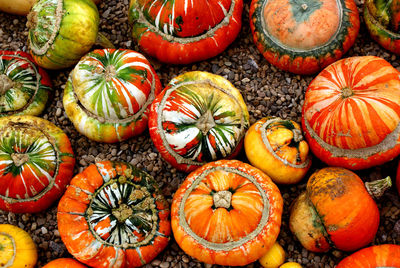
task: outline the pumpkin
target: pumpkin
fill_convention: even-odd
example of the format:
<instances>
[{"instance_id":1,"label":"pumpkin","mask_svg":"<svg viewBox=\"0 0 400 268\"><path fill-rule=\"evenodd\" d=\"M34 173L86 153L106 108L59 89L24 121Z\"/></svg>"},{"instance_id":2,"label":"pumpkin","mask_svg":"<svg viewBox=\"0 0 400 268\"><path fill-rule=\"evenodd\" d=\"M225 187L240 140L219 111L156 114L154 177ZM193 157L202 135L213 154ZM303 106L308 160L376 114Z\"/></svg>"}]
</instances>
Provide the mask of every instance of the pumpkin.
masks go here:
<instances>
[{"instance_id":1,"label":"pumpkin","mask_svg":"<svg viewBox=\"0 0 400 268\"><path fill-rule=\"evenodd\" d=\"M31 8L36 1L37 0L11 0L13 1L7 0L0 0L0 11L18 15L27 15L29 12Z\"/></svg>"},{"instance_id":2,"label":"pumpkin","mask_svg":"<svg viewBox=\"0 0 400 268\"><path fill-rule=\"evenodd\" d=\"M82 268L86 268L86 266L75 260L71 258L61 258L52 261L48 263L44 266L42 268Z\"/></svg>"},{"instance_id":3,"label":"pumpkin","mask_svg":"<svg viewBox=\"0 0 400 268\"><path fill-rule=\"evenodd\" d=\"M373 39L386 49L392 52L400 55L400 31L399 27L400 17L400 0L393 0L389 1L385 0L366 0L364 7L364 17L365 23L370 34Z\"/></svg>"},{"instance_id":4,"label":"pumpkin","mask_svg":"<svg viewBox=\"0 0 400 268\"><path fill-rule=\"evenodd\" d=\"M279 233L280 229L283 202L279 190L269 177L260 170L238 160L221 160L206 164L189 174L174 196L171 209L171 223L174 236L177 243L186 253L202 262L210 264L228 265L233 266L246 265L259 259L272 247Z\"/></svg>"},{"instance_id":5,"label":"pumpkin","mask_svg":"<svg viewBox=\"0 0 400 268\"><path fill-rule=\"evenodd\" d=\"M138 267L150 262L167 246L171 230L169 217L170 213L169 206L159 190L156 182L151 176L127 163L119 162L103 161L91 165L73 178L66 192L59 202L57 216L58 226L61 238L69 252L79 261L93 267L111 267L115 268L124 267Z\"/></svg>"},{"instance_id":6,"label":"pumpkin","mask_svg":"<svg viewBox=\"0 0 400 268\"><path fill-rule=\"evenodd\" d=\"M29 234L27 232L16 226L8 224L0 224L0 267L9 268L34 268L37 261L38 257L36 246Z\"/></svg>"},{"instance_id":7,"label":"pumpkin","mask_svg":"<svg viewBox=\"0 0 400 268\"><path fill-rule=\"evenodd\" d=\"M148 116L148 107L162 88L158 76L146 58L139 53L131 50L117 49L105 49L92 51L82 58L71 73L64 91L63 102L66 114L80 133L95 141L111 143L125 140L141 133L147 128Z\"/></svg>"},{"instance_id":8,"label":"pumpkin","mask_svg":"<svg viewBox=\"0 0 400 268\"><path fill-rule=\"evenodd\" d=\"M208 162L223 158L232 158L237 155L242 146L242 141L249 124L249 115L243 99L239 91L226 79L220 76L205 72L196 71L185 73L171 80L167 87L157 96L151 107L149 119L149 128L151 139L163 158L178 170L189 172Z\"/></svg>"},{"instance_id":9,"label":"pumpkin","mask_svg":"<svg viewBox=\"0 0 400 268\"><path fill-rule=\"evenodd\" d=\"M27 116L12 116L0 118L0 209L17 213L33 213L45 210L56 200L62 195L67 185L72 178L75 160L69 139L63 131L48 121L40 118L26 115Z\"/></svg>"},{"instance_id":10,"label":"pumpkin","mask_svg":"<svg viewBox=\"0 0 400 268\"><path fill-rule=\"evenodd\" d=\"M229 44L233 42L240 30L241 26L241 19L243 4L243 0L221 0L195 1L179 0L167 2L160 0L130 0L129 19L132 25L132 35L142 51L162 62L174 64L186 64L207 59L216 56L225 50Z\"/></svg>"},{"instance_id":11,"label":"pumpkin","mask_svg":"<svg viewBox=\"0 0 400 268\"><path fill-rule=\"evenodd\" d=\"M255 43L258 49L269 62L283 70L299 74L312 74L341 58L354 43L359 31L360 22L356 5L353 0L252 0L250 8L250 25Z\"/></svg>"},{"instance_id":12,"label":"pumpkin","mask_svg":"<svg viewBox=\"0 0 400 268\"><path fill-rule=\"evenodd\" d=\"M40 115L44 109L51 90L51 82L49 77L45 71L34 63L32 57L27 53L20 51L0 51L0 116L13 115L21 115L25 114L32 115Z\"/></svg>"},{"instance_id":13,"label":"pumpkin","mask_svg":"<svg viewBox=\"0 0 400 268\"><path fill-rule=\"evenodd\" d=\"M310 84L305 94L302 116L302 124L306 139L313 153L320 159L331 166L338 166L356 170L363 169L382 164L396 157L400 152L400 73L382 58L371 56L347 58L334 63L321 72Z\"/></svg>"},{"instance_id":14,"label":"pumpkin","mask_svg":"<svg viewBox=\"0 0 400 268\"><path fill-rule=\"evenodd\" d=\"M353 251L365 246L373 240L378 228L379 222L379 209L369 193L379 192L378 189L383 191L389 186L386 179L378 181L372 186L368 185L366 186L376 188L367 190L362 181L357 175L349 170L338 167L327 167L314 172L308 181L306 191L301 194L293 203L290 214L289 226L291 230L306 249L315 252L326 252L333 246L340 250L349 251Z\"/></svg>"},{"instance_id":15,"label":"pumpkin","mask_svg":"<svg viewBox=\"0 0 400 268\"><path fill-rule=\"evenodd\" d=\"M276 117L265 117L252 125L246 133L244 141L244 146L247 157L251 164L266 173L275 183L290 184L299 182L305 175L311 165L311 158L309 154L309 148L307 143L303 138L300 125L290 119L286 120Z\"/></svg>"},{"instance_id":16,"label":"pumpkin","mask_svg":"<svg viewBox=\"0 0 400 268\"><path fill-rule=\"evenodd\" d=\"M285 259L285 252L281 245L277 242L275 242L271 248L267 251L267 253L260 258L259 261L262 267L267 268L277 268L282 264L284 263Z\"/></svg>"},{"instance_id":17,"label":"pumpkin","mask_svg":"<svg viewBox=\"0 0 400 268\"><path fill-rule=\"evenodd\" d=\"M84 0L37 0L28 16L28 20L27 24L29 29L28 40L30 52L34 59L40 66L48 69L60 69L69 67L77 63L82 56L87 53L96 41L98 34L104 46L112 47L111 43L106 43L105 37L98 33L99 15L96 5L92 1Z\"/></svg>"},{"instance_id":18,"label":"pumpkin","mask_svg":"<svg viewBox=\"0 0 400 268\"><path fill-rule=\"evenodd\" d=\"M335 268L364 268L387 267L400 267L400 245L388 244L383 244L381 245L377 245L362 249L343 259Z\"/></svg>"}]
</instances>

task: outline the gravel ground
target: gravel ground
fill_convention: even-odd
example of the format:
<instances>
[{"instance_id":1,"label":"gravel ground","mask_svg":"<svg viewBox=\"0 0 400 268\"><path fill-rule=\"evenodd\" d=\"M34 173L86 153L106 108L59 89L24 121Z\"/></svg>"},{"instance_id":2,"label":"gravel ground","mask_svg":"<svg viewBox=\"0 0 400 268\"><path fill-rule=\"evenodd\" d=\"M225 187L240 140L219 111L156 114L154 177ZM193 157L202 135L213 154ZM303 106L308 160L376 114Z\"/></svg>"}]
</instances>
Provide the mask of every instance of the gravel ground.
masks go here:
<instances>
[{"instance_id":1,"label":"gravel ground","mask_svg":"<svg viewBox=\"0 0 400 268\"><path fill-rule=\"evenodd\" d=\"M304 92L313 77L296 75L283 72L270 65L257 50L252 40L248 18L250 0L246 0L244 6L242 30L235 42L222 54L210 60L186 66L172 66L162 65L156 61L152 62L164 86L174 77L187 71L194 70L208 71L226 77L241 91L246 101L252 123L268 114L292 119L300 123ZM98 160L120 160L129 162L145 170L155 177L170 203L173 194L187 175L177 171L163 161L151 141L148 132L138 137L116 144L103 144L94 142L78 134L64 112L62 104L62 94L70 69L50 73L54 87L54 95L43 116L63 129L70 138L77 160L75 174ZM0 223L8 223L17 225L30 233L39 249L39 268L52 259L70 256L62 242L57 228L56 213L56 203L49 210L38 214L18 214L0 212ZM347 253L336 250L326 254L316 254L305 250L293 236L288 227L289 206L300 191L305 189L305 179L299 185L288 187L280 187L284 200L284 208L281 231L278 240L287 253L286 261L296 261L307 267L334 267ZM130 28L127 19L128 0L104 0L99 6L101 21L100 28L117 47L139 50L130 37ZM393 186L378 202L381 214L381 224L373 244L391 243L400 244L400 200ZM26 50L27 31L26 18L0 13L0 50ZM212 267L198 262L182 252L172 237L169 246L147 267ZM376 55L384 58L400 71L399 61L396 56L385 51L372 41L361 18L361 29L356 43L346 56L361 55ZM381 178L390 175L394 179L398 158L380 167L357 172L365 180ZM322 168L324 164L315 159L310 174L317 168ZM363 3L356 0L360 12ZM246 267L260 267L257 262ZM239 159L246 161L243 151Z\"/></svg>"}]
</instances>

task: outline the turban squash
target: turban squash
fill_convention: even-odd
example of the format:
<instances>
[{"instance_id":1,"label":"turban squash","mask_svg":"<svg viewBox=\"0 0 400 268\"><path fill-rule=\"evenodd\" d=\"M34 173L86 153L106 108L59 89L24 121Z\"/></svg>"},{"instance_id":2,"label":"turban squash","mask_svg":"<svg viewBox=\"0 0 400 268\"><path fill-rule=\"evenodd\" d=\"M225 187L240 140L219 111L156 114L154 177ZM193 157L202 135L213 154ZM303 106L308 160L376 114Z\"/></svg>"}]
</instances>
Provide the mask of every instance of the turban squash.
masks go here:
<instances>
[{"instance_id":1,"label":"turban squash","mask_svg":"<svg viewBox=\"0 0 400 268\"><path fill-rule=\"evenodd\" d=\"M382 245L378 245L365 248L356 252L342 260L335 268L364 268L387 267L400 267L400 245L388 244L384 244Z\"/></svg>"}]
</instances>

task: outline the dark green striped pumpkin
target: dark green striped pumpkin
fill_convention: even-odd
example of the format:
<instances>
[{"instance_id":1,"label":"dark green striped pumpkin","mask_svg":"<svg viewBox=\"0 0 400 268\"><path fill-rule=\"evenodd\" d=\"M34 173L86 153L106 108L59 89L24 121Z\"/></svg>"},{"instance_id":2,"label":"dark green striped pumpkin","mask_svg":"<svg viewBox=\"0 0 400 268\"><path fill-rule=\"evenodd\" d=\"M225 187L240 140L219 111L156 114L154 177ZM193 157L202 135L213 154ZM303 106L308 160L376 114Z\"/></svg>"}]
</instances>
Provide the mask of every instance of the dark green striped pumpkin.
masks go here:
<instances>
[{"instance_id":1,"label":"dark green striped pumpkin","mask_svg":"<svg viewBox=\"0 0 400 268\"><path fill-rule=\"evenodd\" d=\"M30 53L38 64L43 67L49 69L59 69L68 67L78 62L81 57L88 52L95 42L98 33L99 15L96 5L90 0L40 0L33 6L28 18L29 33L28 38Z\"/></svg>"},{"instance_id":2,"label":"dark green striped pumpkin","mask_svg":"<svg viewBox=\"0 0 400 268\"><path fill-rule=\"evenodd\" d=\"M311 74L317 72L338 59L353 45L359 30L359 16L354 0L252 0L250 11L250 24L255 42L259 50L270 63L286 71L301 74Z\"/></svg>"}]
</instances>

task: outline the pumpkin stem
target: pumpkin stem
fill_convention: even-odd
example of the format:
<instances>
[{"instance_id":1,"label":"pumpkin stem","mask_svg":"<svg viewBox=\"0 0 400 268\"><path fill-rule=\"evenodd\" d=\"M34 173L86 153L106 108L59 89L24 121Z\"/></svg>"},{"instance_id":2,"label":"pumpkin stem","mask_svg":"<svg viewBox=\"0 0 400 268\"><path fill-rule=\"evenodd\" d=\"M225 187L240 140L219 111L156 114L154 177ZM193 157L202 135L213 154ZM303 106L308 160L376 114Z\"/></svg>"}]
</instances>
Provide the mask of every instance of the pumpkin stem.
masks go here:
<instances>
[{"instance_id":1,"label":"pumpkin stem","mask_svg":"<svg viewBox=\"0 0 400 268\"><path fill-rule=\"evenodd\" d=\"M353 91L348 87L346 87L342 89L342 96L343 98L347 98L353 95Z\"/></svg>"},{"instance_id":2,"label":"pumpkin stem","mask_svg":"<svg viewBox=\"0 0 400 268\"><path fill-rule=\"evenodd\" d=\"M112 215L121 223L127 221L125 220L129 218L132 216L133 212L132 208L130 207L126 204L122 204L117 208L112 210Z\"/></svg>"},{"instance_id":3,"label":"pumpkin stem","mask_svg":"<svg viewBox=\"0 0 400 268\"><path fill-rule=\"evenodd\" d=\"M231 204L232 194L230 191L222 190L224 191L219 191L214 194L213 193L213 198L214 206L217 208L222 207L227 209L230 208Z\"/></svg>"},{"instance_id":4,"label":"pumpkin stem","mask_svg":"<svg viewBox=\"0 0 400 268\"><path fill-rule=\"evenodd\" d=\"M292 129L293 134L293 138L294 142L298 143L299 142L303 140L303 137L301 131L298 129Z\"/></svg>"},{"instance_id":5,"label":"pumpkin stem","mask_svg":"<svg viewBox=\"0 0 400 268\"><path fill-rule=\"evenodd\" d=\"M12 152L11 157L14 163L14 165L18 167L24 164L29 161L29 155L27 154L13 153Z\"/></svg>"},{"instance_id":6,"label":"pumpkin stem","mask_svg":"<svg viewBox=\"0 0 400 268\"><path fill-rule=\"evenodd\" d=\"M392 182L390 176L388 176L385 178L380 180L376 180L371 182L365 182L365 186L368 192L373 198L378 199L383 195L386 190L392 186Z\"/></svg>"},{"instance_id":7,"label":"pumpkin stem","mask_svg":"<svg viewBox=\"0 0 400 268\"><path fill-rule=\"evenodd\" d=\"M105 75L105 80L108 82L112 80L112 78L116 76L117 72L116 74L116 68L112 65L110 65L106 67L104 77Z\"/></svg>"},{"instance_id":8,"label":"pumpkin stem","mask_svg":"<svg viewBox=\"0 0 400 268\"><path fill-rule=\"evenodd\" d=\"M306 11L308 9L308 5L305 3L304 2L301 6L304 11Z\"/></svg>"},{"instance_id":9,"label":"pumpkin stem","mask_svg":"<svg viewBox=\"0 0 400 268\"><path fill-rule=\"evenodd\" d=\"M0 74L0 95L3 95L10 89L14 86L14 82L6 75L4 74Z\"/></svg>"},{"instance_id":10,"label":"pumpkin stem","mask_svg":"<svg viewBox=\"0 0 400 268\"><path fill-rule=\"evenodd\" d=\"M98 31L97 37L95 43L95 45L98 45L104 48L108 48L115 49L115 47L107 37L103 34L99 32Z\"/></svg>"},{"instance_id":11,"label":"pumpkin stem","mask_svg":"<svg viewBox=\"0 0 400 268\"><path fill-rule=\"evenodd\" d=\"M199 130L200 129L203 134L203 135L207 135L208 131L212 128L216 126L212 113L210 110L206 110L208 111L200 117L196 124L196 126Z\"/></svg>"}]
</instances>

